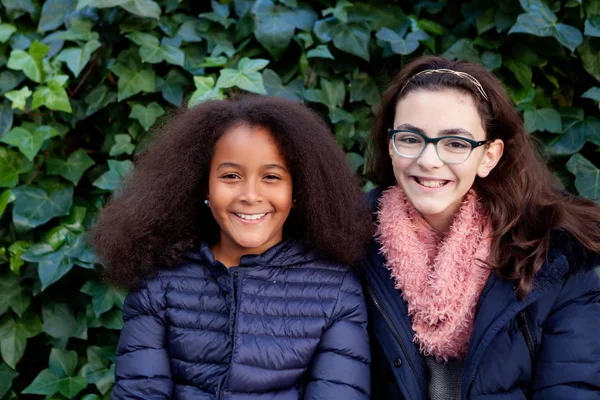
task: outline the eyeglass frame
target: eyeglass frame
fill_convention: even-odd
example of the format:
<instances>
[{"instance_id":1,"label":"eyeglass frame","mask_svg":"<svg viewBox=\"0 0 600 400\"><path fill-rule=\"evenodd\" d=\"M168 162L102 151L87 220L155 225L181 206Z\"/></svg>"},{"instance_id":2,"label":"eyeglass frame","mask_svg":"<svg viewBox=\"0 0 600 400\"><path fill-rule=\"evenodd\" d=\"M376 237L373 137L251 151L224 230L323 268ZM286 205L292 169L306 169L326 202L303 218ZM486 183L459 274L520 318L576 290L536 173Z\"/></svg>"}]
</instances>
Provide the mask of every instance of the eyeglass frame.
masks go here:
<instances>
[{"instance_id":1,"label":"eyeglass frame","mask_svg":"<svg viewBox=\"0 0 600 400\"><path fill-rule=\"evenodd\" d=\"M388 134L394 150L399 156L410 159L420 158L429 143L433 144L436 154L440 160L446 164L461 164L467 161L475 148L482 146L493 141L488 139L481 141L477 141L459 136L449 135L451 136L442 136L435 138L430 138L419 132L411 130L403 129L395 130L397 129L388 129ZM471 145L470 151L463 161L459 162L448 162L441 157L438 151L438 144L441 140L449 138L462 140L465 141ZM399 152L396 147L394 139L394 135L401 132L406 132L414 134L423 138L425 144L420 152L414 156L407 156Z\"/></svg>"}]
</instances>

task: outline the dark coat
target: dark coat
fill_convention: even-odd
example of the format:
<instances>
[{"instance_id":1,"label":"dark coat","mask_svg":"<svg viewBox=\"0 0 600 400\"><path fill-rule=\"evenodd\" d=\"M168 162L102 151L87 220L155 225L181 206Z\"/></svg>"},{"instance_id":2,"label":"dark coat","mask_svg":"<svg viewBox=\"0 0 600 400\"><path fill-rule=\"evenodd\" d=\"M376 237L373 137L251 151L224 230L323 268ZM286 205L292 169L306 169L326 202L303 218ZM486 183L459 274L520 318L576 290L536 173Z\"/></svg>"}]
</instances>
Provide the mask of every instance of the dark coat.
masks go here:
<instances>
[{"instance_id":1,"label":"dark coat","mask_svg":"<svg viewBox=\"0 0 600 400\"><path fill-rule=\"evenodd\" d=\"M157 277L146 281L140 291L129 294L124 305L124 327L117 347L116 382L111 399L151 399L238 400L265 399L276 400L323 399L365 400L369 398L370 384L369 370L370 352L366 328L367 314L360 280L344 266L323 259L296 240L290 238L260 255L244 255L238 267L227 268L215 259L206 243L195 251L188 252L178 267L161 271Z\"/></svg>"},{"instance_id":2,"label":"dark coat","mask_svg":"<svg viewBox=\"0 0 600 400\"><path fill-rule=\"evenodd\" d=\"M589 253L570 235L563 230L554 229L548 258L534 280L534 289L522 302L517 299L515 282L503 279L495 273L491 274L483 290L478 303L462 380L461 399L484 400L577 400L600 399L600 282L594 267L598 265L598 256ZM379 244L374 242L363 264L365 291L369 313L369 326L372 348L372 398L376 400L424 400L427 396L427 380L423 358L413 341L414 333L406 304L397 290L379 250ZM372 205L379 192L370 193Z\"/></svg>"}]
</instances>

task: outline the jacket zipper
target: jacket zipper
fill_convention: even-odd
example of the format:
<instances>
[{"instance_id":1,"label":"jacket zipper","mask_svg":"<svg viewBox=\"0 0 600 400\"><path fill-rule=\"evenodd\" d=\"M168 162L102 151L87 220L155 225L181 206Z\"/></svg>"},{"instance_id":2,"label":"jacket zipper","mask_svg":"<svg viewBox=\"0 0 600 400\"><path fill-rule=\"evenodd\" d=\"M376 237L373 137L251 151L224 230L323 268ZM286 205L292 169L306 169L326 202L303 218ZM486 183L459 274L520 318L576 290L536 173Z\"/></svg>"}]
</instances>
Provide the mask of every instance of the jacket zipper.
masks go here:
<instances>
[{"instance_id":1,"label":"jacket zipper","mask_svg":"<svg viewBox=\"0 0 600 400\"><path fill-rule=\"evenodd\" d=\"M233 307L235 307L234 315L232 325L232 356L233 358L233 353L235 349L235 331L237 323L237 319L239 314L238 303L238 282L239 272L235 271L232 273L233 279ZM226 376L223 380L223 385L222 383L221 389L219 393L219 400L222 400L224 395L224 390L229 377L231 371L229 370Z\"/></svg>"},{"instance_id":2,"label":"jacket zipper","mask_svg":"<svg viewBox=\"0 0 600 400\"><path fill-rule=\"evenodd\" d=\"M523 310L518 314L521 320L522 320L521 324L521 331L523 335L530 354L530 357L533 363L534 355L534 346L532 334L530 329L525 310Z\"/></svg>"},{"instance_id":3,"label":"jacket zipper","mask_svg":"<svg viewBox=\"0 0 600 400\"><path fill-rule=\"evenodd\" d=\"M517 314L517 318L522 319L522 325L520 329L523 335L527 346L529 351L531 360L533 361L534 353L534 347L533 340L529 325L526 316L526 311L522 310ZM471 376L467 388L467 393L468 393L473 382L478 369L478 367L476 367Z\"/></svg>"},{"instance_id":4,"label":"jacket zipper","mask_svg":"<svg viewBox=\"0 0 600 400\"><path fill-rule=\"evenodd\" d=\"M400 346L405 357L416 379L419 386L421 386L419 377L413 364L403 343L399 334L395 328L391 320L387 314L383 310L376 296L372 290L368 285L364 285L368 293L376 308L381 315L388 326L397 342Z\"/></svg>"}]
</instances>

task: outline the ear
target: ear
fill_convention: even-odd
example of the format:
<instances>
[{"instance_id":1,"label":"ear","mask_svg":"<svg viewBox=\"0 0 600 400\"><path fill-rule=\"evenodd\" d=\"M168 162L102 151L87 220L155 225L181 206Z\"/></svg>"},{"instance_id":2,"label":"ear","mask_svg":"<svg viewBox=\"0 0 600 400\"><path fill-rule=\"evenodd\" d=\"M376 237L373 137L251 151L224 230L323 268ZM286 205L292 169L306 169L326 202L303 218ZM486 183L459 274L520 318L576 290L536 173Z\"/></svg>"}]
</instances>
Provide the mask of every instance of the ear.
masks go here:
<instances>
[{"instance_id":1,"label":"ear","mask_svg":"<svg viewBox=\"0 0 600 400\"><path fill-rule=\"evenodd\" d=\"M503 155L504 145L503 141L501 139L497 139L487 145L486 146L485 151L479 166L478 169L477 174L480 178L484 178L488 176L492 170L498 163Z\"/></svg>"},{"instance_id":2,"label":"ear","mask_svg":"<svg viewBox=\"0 0 600 400\"><path fill-rule=\"evenodd\" d=\"M388 153L390 158L393 158L394 150L391 141L390 137L388 135L387 139L388 147Z\"/></svg>"}]
</instances>

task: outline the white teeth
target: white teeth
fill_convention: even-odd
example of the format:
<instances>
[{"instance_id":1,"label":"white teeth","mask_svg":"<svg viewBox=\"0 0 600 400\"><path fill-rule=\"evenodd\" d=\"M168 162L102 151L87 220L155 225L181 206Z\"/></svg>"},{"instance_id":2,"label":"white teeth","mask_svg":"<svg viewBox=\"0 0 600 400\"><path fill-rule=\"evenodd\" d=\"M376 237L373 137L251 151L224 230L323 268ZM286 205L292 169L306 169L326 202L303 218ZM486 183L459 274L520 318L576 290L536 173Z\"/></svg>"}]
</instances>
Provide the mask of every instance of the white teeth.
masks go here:
<instances>
[{"instance_id":1,"label":"white teeth","mask_svg":"<svg viewBox=\"0 0 600 400\"><path fill-rule=\"evenodd\" d=\"M427 180L425 181L417 179L418 183L426 187L441 187L443 186L448 182L444 181L431 181Z\"/></svg>"},{"instance_id":2,"label":"white teeth","mask_svg":"<svg viewBox=\"0 0 600 400\"><path fill-rule=\"evenodd\" d=\"M254 221L252 220L257 220L265 216L266 214L267 213L257 214L247 214L235 213L235 215L245 220Z\"/></svg>"}]
</instances>

